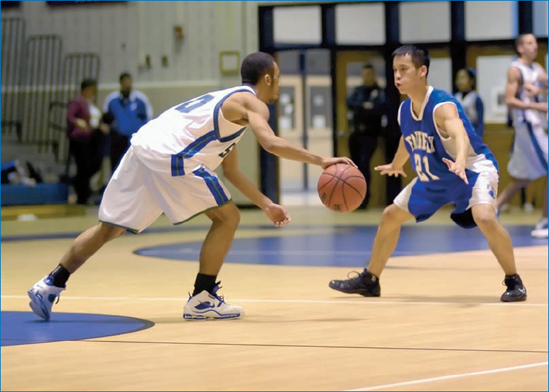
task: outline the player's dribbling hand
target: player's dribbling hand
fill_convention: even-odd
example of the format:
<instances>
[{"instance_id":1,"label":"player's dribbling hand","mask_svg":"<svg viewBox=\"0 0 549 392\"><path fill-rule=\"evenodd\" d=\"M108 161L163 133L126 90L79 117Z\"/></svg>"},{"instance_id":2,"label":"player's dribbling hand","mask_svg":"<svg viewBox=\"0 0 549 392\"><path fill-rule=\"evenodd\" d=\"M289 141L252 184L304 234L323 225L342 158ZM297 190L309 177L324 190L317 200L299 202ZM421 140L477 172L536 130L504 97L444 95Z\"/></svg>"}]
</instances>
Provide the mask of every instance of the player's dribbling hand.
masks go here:
<instances>
[{"instance_id":1,"label":"player's dribbling hand","mask_svg":"<svg viewBox=\"0 0 549 392\"><path fill-rule=\"evenodd\" d=\"M380 171L381 176L382 175L386 175L398 177L400 175L404 177L408 177L407 176L402 167L398 169L393 168L393 164L386 164L388 165L383 165L377 166L374 168L376 171Z\"/></svg>"},{"instance_id":2,"label":"player's dribbling hand","mask_svg":"<svg viewBox=\"0 0 549 392\"><path fill-rule=\"evenodd\" d=\"M338 163L351 165L357 167L355 163L349 158L345 157L336 157L332 158L324 158L322 161L321 166L324 170L328 167Z\"/></svg>"},{"instance_id":3,"label":"player's dribbling hand","mask_svg":"<svg viewBox=\"0 0 549 392\"><path fill-rule=\"evenodd\" d=\"M271 222L277 227L282 227L287 225L291 222L291 218L283 207L277 204L273 203L263 209L264 212Z\"/></svg>"},{"instance_id":4,"label":"player's dribbling hand","mask_svg":"<svg viewBox=\"0 0 549 392\"><path fill-rule=\"evenodd\" d=\"M448 166L449 171L455 174L459 177L467 184L469 184L468 181L465 171L465 165L463 164L459 164L455 162L445 158L442 158L443 162Z\"/></svg>"}]
</instances>

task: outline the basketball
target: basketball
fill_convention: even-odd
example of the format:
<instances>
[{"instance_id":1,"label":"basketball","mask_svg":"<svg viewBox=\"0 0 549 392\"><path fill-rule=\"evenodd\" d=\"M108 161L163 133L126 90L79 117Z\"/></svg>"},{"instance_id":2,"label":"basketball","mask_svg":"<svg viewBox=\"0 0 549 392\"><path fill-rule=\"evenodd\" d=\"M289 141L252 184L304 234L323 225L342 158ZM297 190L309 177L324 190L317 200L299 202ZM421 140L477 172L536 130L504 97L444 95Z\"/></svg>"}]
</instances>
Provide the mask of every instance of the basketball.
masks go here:
<instances>
[{"instance_id":1,"label":"basketball","mask_svg":"<svg viewBox=\"0 0 549 392\"><path fill-rule=\"evenodd\" d=\"M355 210L360 206L366 194L367 185L364 177L360 171L355 166L344 164L336 164L326 168L319 178L318 185L318 194L323 204L332 211L341 212L346 212Z\"/></svg>"}]
</instances>

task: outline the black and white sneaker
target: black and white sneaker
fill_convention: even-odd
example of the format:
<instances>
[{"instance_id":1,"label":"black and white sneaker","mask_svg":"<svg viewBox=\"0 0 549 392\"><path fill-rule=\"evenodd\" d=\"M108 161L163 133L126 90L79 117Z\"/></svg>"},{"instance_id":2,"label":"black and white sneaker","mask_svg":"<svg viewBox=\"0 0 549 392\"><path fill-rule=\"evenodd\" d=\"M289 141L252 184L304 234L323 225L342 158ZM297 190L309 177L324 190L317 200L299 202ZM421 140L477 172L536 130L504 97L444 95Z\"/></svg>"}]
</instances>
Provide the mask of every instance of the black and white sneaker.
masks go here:
<instances>
[{"instance_id":1,"label":"black and white sneaker","mask_svg":"<svg viewBox=\"0 0 549 392\"><path fill-rule=\"evenodd\" d=\"M344 280L333 280L329 283L329 287L338 291L350 294L359 294L368 297L380 297L380 289L379 278L365 270L361 273L353 271L348 274L348 279ZM357 276L350 277L353 272Z\"/></svg>"},{"instance_id":2,"label":"black and white sneaker","mask_svg":"<svg viewBox=\"0 0 549 392\"><path fill-rule=\"evenodd\" d=\"M505 291L501 297L501 302L512 302L525 301L527 298L527 292L519 275L515 273L515 275L505 277L504 283L507 287L506 291Z\"/></svg>"}]
</instances>

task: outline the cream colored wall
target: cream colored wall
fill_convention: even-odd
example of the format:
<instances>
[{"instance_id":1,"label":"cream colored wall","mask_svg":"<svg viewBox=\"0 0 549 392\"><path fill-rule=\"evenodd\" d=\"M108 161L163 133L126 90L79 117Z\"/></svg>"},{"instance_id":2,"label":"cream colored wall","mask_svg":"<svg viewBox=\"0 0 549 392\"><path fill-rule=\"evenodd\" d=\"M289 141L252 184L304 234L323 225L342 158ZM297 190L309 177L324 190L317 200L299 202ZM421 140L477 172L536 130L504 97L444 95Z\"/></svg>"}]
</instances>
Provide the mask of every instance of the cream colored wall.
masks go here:
<instances>
[{"instance_id":1,"label":"cream colored wall","mask_svg":"<svg viewBox=\"0 0 549 392\"><path fill-rule=\"evenodd\" d=\"M23 2L19 9L2 9L2 17L22 16L26 22L27 35L56 34L62 36L64 53L81 52L94 52L101 56L101 68L100 83L117 83L119 74L126 70L134 75L136 82L197 82L215 79L221 86L225 78L219 71L219 51L237 51L243 56L257 49L257 3L253 1L248 2L194 1L130 1L121 3L50 7L44 2ZM174 33L174 26L183 26L184 38L179 40ZM162 65L162 56L167 56L168 64ZM150 57L150 69L145 64L146 56Z\"/></svg>"},{"instance_id":2,"label":"cream colored wall","mask_svg":"<svg viewBox=\"0 0 549 392\"><path fill-rule=\"evenodd\" d=\"M102 105L107 94L118 89L118 77L121 72L128 71L134 76L134 87L147 95L153 107L155 116L172 106L208 92L240 84L239 73L227 75L220 72L219 53L225 51L235 51L240 53L240 59L258 49L257 2L224 1L146 1L140 2L130 1L123 3L82 5L62 7L48 7L45 2L22 2L20 9L2 10L2 17L22 16L26 21L27 35L46 34L57 34L63 38L63 53L84 52L98 53L101 58L98 102ZM252 135L246 135L239 144L240 168L253 182L259 185L258 145ZM240 193L227 184L236 202L240 204L250 204ZM175 25L183 26L184 37L181 41L175 37L174 30ZM168 62L167 67L162 64L162 56L167 56ZM146 67L146 56L150 57L150 67Z\"/></svg>"}]
</instances>

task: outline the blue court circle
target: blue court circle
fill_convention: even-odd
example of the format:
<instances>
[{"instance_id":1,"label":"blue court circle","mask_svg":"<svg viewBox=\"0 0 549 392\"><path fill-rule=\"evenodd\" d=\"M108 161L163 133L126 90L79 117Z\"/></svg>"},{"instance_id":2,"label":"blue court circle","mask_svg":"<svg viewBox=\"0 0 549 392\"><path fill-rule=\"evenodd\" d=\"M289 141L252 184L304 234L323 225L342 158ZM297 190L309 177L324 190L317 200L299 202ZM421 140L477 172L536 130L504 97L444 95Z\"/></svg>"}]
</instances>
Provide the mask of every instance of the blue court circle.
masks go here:
<instances>
[{"instance_id":1,"label":"blue court circle","mask_svg":"<svg viewBox=\"0 0 549 392\"><path fill-rule=\"evenodd\" d=\"M150 328L155 324L150 321L136 318L119 316L94 314L66 313L55 313L50 321L44 321L31 312L1 311L1 346L6 346L66 341L97 338L134 332Z\"/></svg>"},{"instance_id":2,"label":"blue court circle","mask_svg":"<svg viewBox=\"0 0 549 392\"><path fill-rule=\"evenodd\" d=\"M329 232L322 234L283 236L273 237L270 231L260 238L238 238L234 241L225 262L233 263L306 266L331 266L364 267L365 261L369 260L377 226L338 226L334 227L324 227ZM456 226L403 226L400 239L393 256L403 256L481 250L489 250L487 241L478 228L466 230ZM198 241L163 245L138 249L134 252L139 255L166 259L192 261L198 260L202 242ZM507 228L512 238L514 247L526 246L547 245L547 239L535 239L530 236L532 226L511 226ZM317 225L315 229L324 228Z\"/></svg>"}]
</instances>

